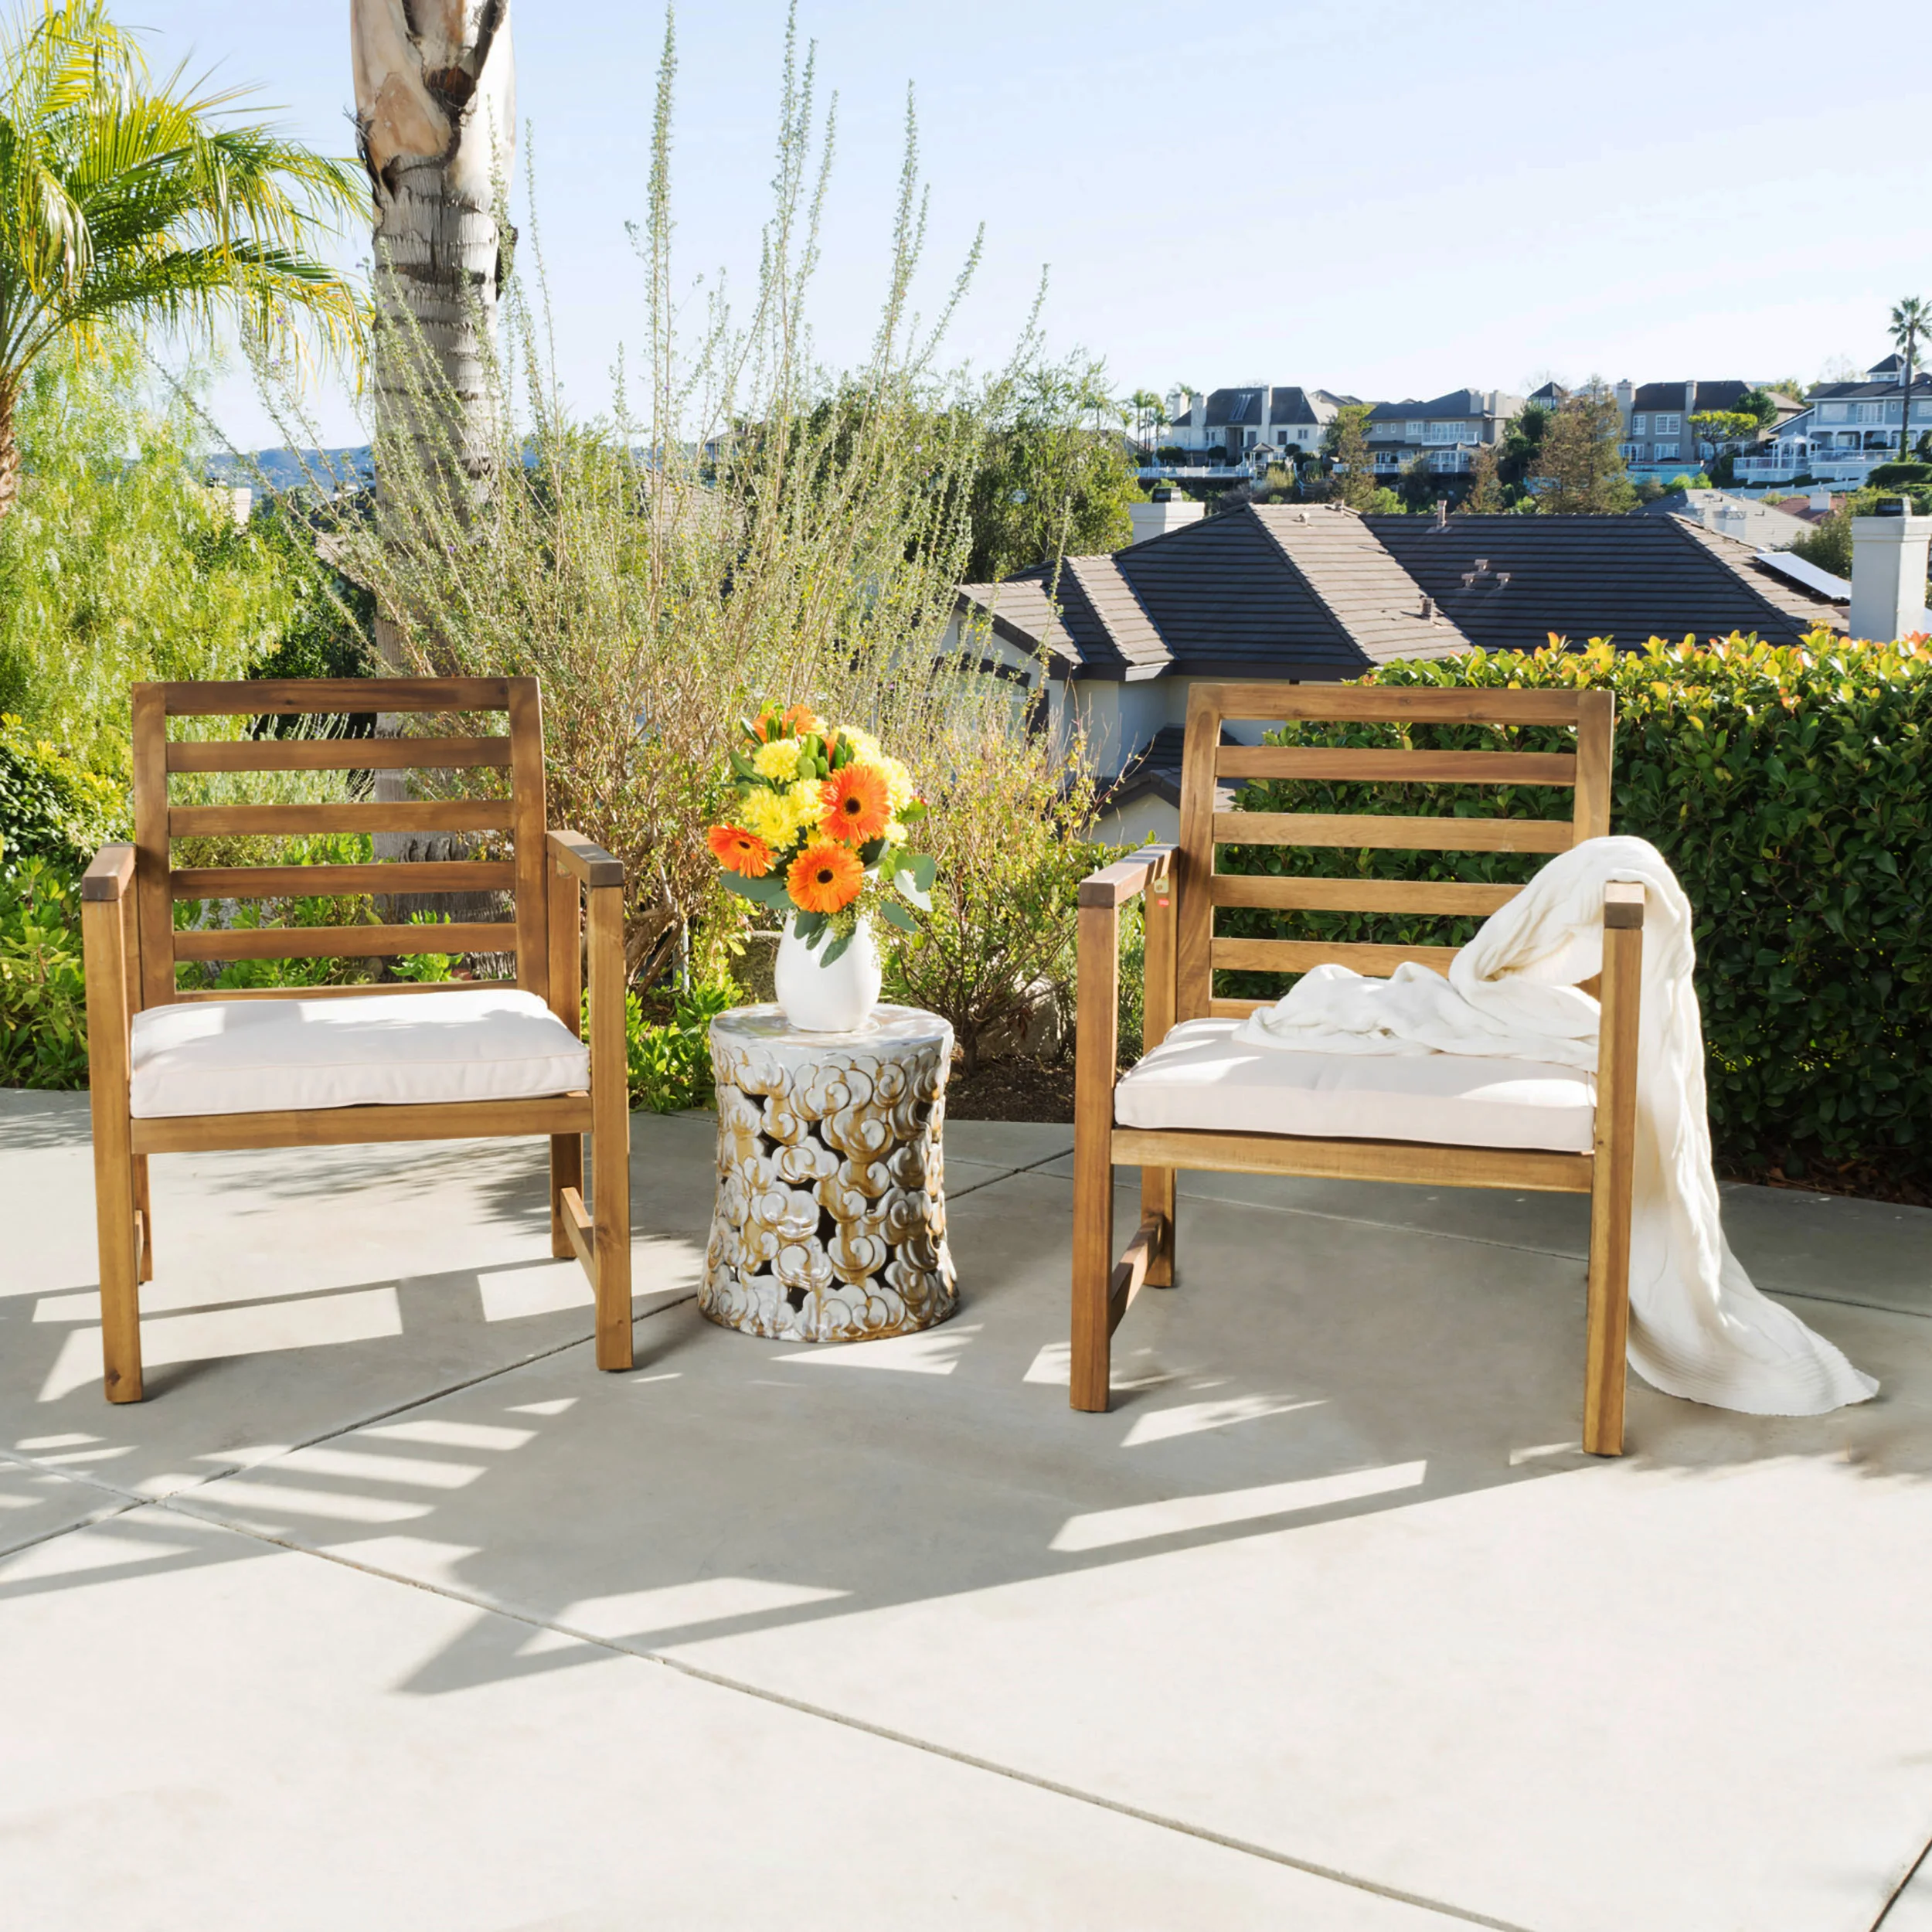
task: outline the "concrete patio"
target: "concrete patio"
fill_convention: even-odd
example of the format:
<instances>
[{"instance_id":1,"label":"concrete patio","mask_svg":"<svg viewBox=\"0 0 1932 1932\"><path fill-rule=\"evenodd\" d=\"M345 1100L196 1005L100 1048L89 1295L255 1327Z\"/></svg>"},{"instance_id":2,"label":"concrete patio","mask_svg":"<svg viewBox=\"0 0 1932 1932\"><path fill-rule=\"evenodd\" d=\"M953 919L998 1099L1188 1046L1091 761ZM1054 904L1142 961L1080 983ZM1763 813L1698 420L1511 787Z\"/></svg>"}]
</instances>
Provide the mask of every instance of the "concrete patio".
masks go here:
<instances>
[{"instance_id":1,"label":"concrete patio","mask_svg":"<svg viewBox=\"0 0 1932 1932\"><path fill-rule=\"evenodd\" d=\"M1114 1411L1076 1417L1065 1399L1069 1130L953 1123L947 1140L960 1315L930 1335L815 1352L715 1329L692 1303L711 1199L712 1129L698 1116L634 1122L638 1366L619 1376L591 1367L588 1294L575 1264L549 1259L539 1146L526 1142L158 1158L145 1404L102 1401L85 1096L0 1096L0 1921L27 1932L631 1932L631 1928L1296 1928L1296 1931L1931 1932L1932 1683L1932 1212L1751 1189L1727 1192L1727 1225L1746 1265L1885 1384L1877 1402L1820 1421L1755 1420L1632 1389L1628 1458L1598 1464L1578 1453L1583 1201L1201 1176L1182 1193L1180 1288L1143 1294L1119 1336Z\"/></svg>"}]
</instances>

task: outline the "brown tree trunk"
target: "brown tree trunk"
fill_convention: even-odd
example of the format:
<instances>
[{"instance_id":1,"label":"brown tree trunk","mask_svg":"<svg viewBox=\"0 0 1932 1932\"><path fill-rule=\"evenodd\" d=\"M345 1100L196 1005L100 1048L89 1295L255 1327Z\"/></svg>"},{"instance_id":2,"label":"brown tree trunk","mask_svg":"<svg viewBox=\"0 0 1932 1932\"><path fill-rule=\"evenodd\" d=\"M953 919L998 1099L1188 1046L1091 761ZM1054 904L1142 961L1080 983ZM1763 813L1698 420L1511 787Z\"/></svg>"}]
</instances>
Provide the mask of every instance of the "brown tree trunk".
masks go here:
<instances>
[{"instance_id":1,"label":"brown tree trunk","mask_svg":"<svg viewBox=\"0 0 1932 1932\"><path fill-rule=\"evenodd\" d=\"M15 506L20 488L21 463L16 430L17 390L11 383L0 379L0 518L5 518Z\"/></svg>"},{"instance_id":2,"label":"brown tree trunk","mask_svg":"<svg viewBox=\"0 0 1932 1932\"><path fill-rule=\"evenodd\" d=\"M359 145L372 192L375 314L372 376L377 434L377 523L393 505L382 451L404 440L419 474L435 480L457 508L486 486L496 430L487 364L511 235L498 217L515 158L514 77L508 0L352 0L351 36ZM377 857L410 859L448 856L452 840L379 835ZM386 674L406 670L401 631L388 617L378 616L376 641ZM445 895L425 903L457 920L493 917L487 905ZM378 800L405 797L406 774L382 772L375 779ZM400 735L403 720L379 715L378 736ZM423 903L398 899L396 917Z\"/></svg>"}]
</instances>

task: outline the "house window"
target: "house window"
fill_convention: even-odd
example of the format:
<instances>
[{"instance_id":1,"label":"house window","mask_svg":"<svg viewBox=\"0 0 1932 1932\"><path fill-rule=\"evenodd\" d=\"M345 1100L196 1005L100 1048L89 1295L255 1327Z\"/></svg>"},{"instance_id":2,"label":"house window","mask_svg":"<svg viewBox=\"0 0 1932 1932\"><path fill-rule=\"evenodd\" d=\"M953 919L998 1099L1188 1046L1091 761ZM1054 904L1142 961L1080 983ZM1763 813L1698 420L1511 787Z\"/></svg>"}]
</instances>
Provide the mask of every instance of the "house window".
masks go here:
<instances>
[{"instance_id":1,"label":"house window","mask_svg":"<svg viewBox=\"0 0 1932 1932\"><path fill-rule=\"evenodd\" d=\"M1404 440L1411 442L1419 442L1423 440L1426 427L1422 422L1405 422L1403 427Z\"/></svg>"},{"instance_id":2,"label":"house window","mask_svg":"<svg viewBox=\"0 0 1932 1932\"><path fill-rule=\"evenodd\" d=\"M1680 415L1675 413L1658 413L1655 420L1655 430L1658 434L1673 434L1678 432L1681 427Z\"/></svg>"},{"instance_id":3,"label":"house window","mask_svg":"<svg viewBox=\"0 0 1932 1932\"><path fill-rule=\"evenodd\" d=\"M1654 459L1659 461L1676 460L1679 454L1679 445L1675 442L1659 442L1655 444L1654 449Z\"/></svg>"},{"instance_id":4,"label":"house window","mask_svg":"<svg viewBox=\"0 0 1932 1932\"><path fill-rule=\"evenodd\" d=\"M1862 402L1852 405L1852 420L1862 424L1878 423L1881 419L1880 407L1878 403Z\"/></svg>"},{"instance_id":5,"label":"house window","mask_svg":"<svg viewBox=\"0 0 1932 1932\"><path fill-rule=\"evenodd\" d=\"M1648 434L1648 420L1646 414L1638 413L1632 416L1630 427L1632 434L1641 437Z\"/></svg>"},{"instance_id":6,"label":"house window","mask_svg":"<svg viewBox=\"0 0 1932 1932\"><path fill-rule=\"evenodd\" d=\"M1627 462L1641 459L1643 446L1639 443L1627 442L1620 445L1620 454Z\"/></svg>"},{"instance_id":7,"label":"house window","mask_svg":"<svg viewBox=\"0 0 1932 1932\"><path fill-rule=\"evenodd\" d=\"M1466 440L1473 440L1465 424L1458 421L1430 421L1424 425L1423 441L1433 444L1454 444Z\"/></svg>"},{"instance_id":8,"label":"house window","mask_svg":"<svg viewBox=\"0 0 1932 1932\"><path fill-rule=\"evenodd\" d=\"M1842 403L1828 403L1819 405L1818 418L1821 421L1842 422L1846 420L1847 405Z\"/></svg>"}]
</instances>

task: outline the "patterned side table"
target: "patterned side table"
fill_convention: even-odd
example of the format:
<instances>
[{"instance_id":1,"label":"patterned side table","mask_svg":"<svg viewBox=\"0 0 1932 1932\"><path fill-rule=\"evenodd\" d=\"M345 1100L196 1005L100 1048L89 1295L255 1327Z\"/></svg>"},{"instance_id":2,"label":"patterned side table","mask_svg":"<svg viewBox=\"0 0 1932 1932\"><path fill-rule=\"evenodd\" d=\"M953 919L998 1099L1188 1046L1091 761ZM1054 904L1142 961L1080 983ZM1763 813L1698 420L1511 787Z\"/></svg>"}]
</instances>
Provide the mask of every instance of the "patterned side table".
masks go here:
<instances>
[{"instance_id":1,"label":"patterned side table","mask_svg":"<svg viewBox=\"0 0 1932 1932\"><path fill-rule=\"evenodd\" d=\"M845 1034L795 1031L775 1005L734 1009L713 1021L710 1036L718 1100L717 1196L699 1308L711 1321L750 1333L797 1342L849 1342L921 1330L946 1320L956 1309L955 1274L946 1240L941 1138L944 1085L954 1040L949 1022L920 1010L882 1004L866 1029Z\"/></svg>"}]
</instances>

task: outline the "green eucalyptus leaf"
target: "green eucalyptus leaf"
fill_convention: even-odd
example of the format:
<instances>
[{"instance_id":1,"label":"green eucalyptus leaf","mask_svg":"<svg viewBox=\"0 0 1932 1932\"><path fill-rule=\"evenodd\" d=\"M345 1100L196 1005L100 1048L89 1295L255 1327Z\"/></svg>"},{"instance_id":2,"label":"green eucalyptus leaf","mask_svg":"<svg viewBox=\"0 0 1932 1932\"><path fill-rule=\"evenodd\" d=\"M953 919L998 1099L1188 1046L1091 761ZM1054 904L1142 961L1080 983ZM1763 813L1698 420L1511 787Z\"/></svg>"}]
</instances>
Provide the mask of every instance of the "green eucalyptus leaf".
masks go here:
<instances>
[{"instance_id":1,"label":"green eucalyptus leaf","mask_svg":"<svg viewBox=\"0 0 1932 1932\"><path fill-rule=\"evenodd\" d=\"M878 909L881 917L897 928L909 934L917 934L920 929L917 922L906 910L895 902L889 900L881 901Z\"/></svg>"},{"instance_id":2,"label":"green eucalyptus leaf","mask_svg":"<svg viewBox=\"0 0 1932 1932\"><path fill-rule=\"evenodd\" d=\"M834 937L825 949L822 962L824 965L829 966L842 957L852 943L855 934L855 927Z\"/></svg>"}]
</instances>

